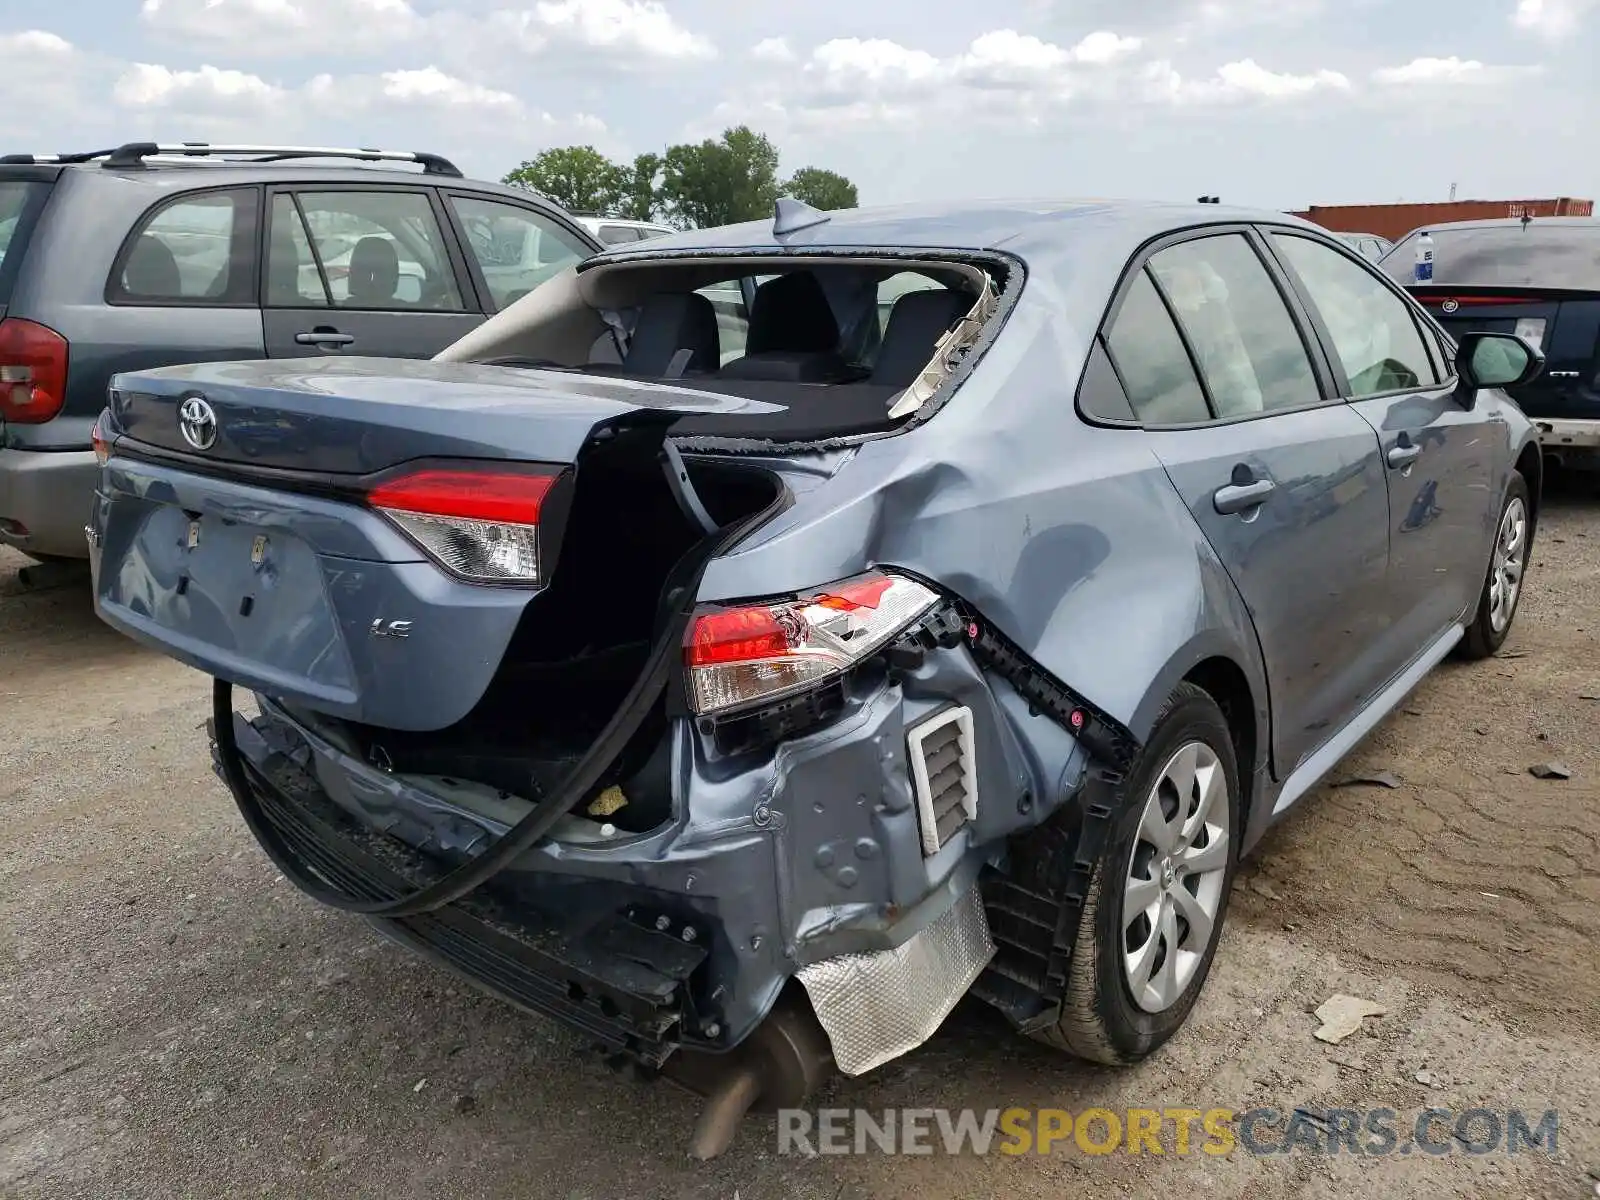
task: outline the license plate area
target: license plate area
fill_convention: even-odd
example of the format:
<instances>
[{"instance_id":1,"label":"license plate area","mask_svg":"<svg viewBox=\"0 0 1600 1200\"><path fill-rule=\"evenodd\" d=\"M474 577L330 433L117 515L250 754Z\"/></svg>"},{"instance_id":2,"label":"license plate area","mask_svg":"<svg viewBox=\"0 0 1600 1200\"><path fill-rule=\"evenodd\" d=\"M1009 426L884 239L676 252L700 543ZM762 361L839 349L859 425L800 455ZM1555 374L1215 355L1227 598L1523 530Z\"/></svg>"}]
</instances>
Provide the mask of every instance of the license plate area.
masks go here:
<instances>
[{"instance_id":1,"label":"license plate area","mask_svg":"<svg viewBox=\"0 0 1600 1200\"><path fill-rule=\"evenodd\" d=\"M354 678L340 633L336 611L328 596L321 560L308 543L284 530L226 516L163 505L149 510L111 587L116 601L194 647L210 647L250 663L265 674L325 687L347 688Z\"/></svg>"}]
</instances>

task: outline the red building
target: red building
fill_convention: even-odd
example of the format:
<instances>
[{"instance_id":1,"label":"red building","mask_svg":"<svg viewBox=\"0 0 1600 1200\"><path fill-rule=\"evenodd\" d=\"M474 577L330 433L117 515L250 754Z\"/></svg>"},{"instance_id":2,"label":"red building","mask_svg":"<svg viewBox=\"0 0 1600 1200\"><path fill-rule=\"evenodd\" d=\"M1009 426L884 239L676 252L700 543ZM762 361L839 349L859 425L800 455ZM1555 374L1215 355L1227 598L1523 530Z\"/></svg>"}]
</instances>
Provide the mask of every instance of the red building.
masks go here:
<instances>
[{"instance_id":1,"label":"red building","mask_svg":"<svg viewBox=\"0 0 1600 1200\"><path fill-rule=\"evenodd\" d=\"M1308 210L1291 213L1336 232L1372 233L1395 242L1413 230L1433 224L1480 219L1563 216L1592 216L1594 201L1561 196L1551 199L1487 201L1469 200L1432 203L1321 206L1313 204Z\"/></svg>"}]
</instances>

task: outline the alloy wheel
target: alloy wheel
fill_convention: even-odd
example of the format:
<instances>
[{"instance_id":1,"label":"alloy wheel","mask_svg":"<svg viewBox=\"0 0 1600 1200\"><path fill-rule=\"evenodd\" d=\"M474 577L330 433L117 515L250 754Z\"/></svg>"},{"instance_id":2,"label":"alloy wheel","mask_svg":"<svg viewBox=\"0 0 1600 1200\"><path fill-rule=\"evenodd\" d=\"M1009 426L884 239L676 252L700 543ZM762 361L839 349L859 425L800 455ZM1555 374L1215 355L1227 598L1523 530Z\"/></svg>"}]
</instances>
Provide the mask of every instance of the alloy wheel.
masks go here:
<instances>
[{"instance_id":1,"label":"alloy wheel","mask_svg":"<svg viewBox=\"0 0 1600 1200\"><path fill-rule=\"evenodd\" d=\"M1489 581L1489 621L1496 634L1503 633L1509 625L1515 612L1524 573L1528 523L1527 507L1520 496L1513 496L1506 506L1498 530Z\"/></svg>"},{"instance_id":2,"label":"alloy wheel","mask_svg":"<svg viewBox=\"0 0 1600 1200\"><path fill-rule=\"evenodd\" d=\"M1125 876L1121 921L1123 968L1131 996L1139 1008L1150 1013L1163 1012L1179 1000L1205 960L1223 898L1230 852L1231 814L1226 773L1216 753L1203 741L1191 741L1178 748L1163 766L1148 794Z\"/></svg>"}]
</instances>

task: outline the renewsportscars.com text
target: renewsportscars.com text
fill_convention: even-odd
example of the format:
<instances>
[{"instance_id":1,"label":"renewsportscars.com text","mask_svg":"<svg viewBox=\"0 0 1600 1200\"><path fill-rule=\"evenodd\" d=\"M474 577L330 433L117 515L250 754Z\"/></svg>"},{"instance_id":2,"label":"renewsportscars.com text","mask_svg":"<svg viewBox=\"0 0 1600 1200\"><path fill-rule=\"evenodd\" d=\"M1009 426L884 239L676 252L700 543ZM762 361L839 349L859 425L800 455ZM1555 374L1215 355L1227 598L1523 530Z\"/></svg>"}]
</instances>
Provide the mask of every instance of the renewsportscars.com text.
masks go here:
<instances>
[{"instance_id":1,"label":"renewsportscars.com text","mask_svg":"<svg viewBox=\"0 0 1600 1200\"><path fill-rule=\"evenodd\" d=\"M1519 1109L1426 1109L1403 1113L1395 1109L1285 1108L1258 1107L1244 1110L1183 1108L1086 1109L1076 1113L1063 1109L863 1109L778 1110L778 1153L790 1155L894 1154L1019 1155L1074 1152L1092 1155L1227 1155L1238 1151L1257 1156L1300 1153L1366 1156L1557 1152L1559 1118L1556 1109L1533 1114Z\"/></svg>"}]
</instances>

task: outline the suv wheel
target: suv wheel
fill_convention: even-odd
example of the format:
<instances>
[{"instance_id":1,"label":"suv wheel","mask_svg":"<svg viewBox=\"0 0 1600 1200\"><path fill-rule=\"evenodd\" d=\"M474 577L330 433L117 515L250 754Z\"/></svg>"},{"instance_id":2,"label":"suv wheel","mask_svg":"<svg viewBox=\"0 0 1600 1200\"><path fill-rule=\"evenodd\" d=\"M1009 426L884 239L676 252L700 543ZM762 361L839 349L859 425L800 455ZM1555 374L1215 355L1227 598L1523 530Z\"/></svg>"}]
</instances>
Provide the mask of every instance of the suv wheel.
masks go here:
<instances>
[{"instance_id":1,"label":"suv wheel","mask_svg":"<svg viewBox=\"0 0 1600 1200\"><path fill-rule=\"evenodd\" d=\"M1225 916L1235 867L1241 809L1239 776L1233 739L1222 711L1207 693L1185 682L1169 700L1145 748L1119 791L1116 821L1093 874L1081 917L1060 1022L1037 1036L1080 1057L1113 1065L1135 1063L1166 1042L1184 1022L1208 975Z\"/></svg>"},{"instance_id":2,"label":"suv wheel","mask_svg":"<svg viewBox=\"0 0 1600 1200\"><path fill-rule=\"evenodd\" d=\"M1509 635L1522 594L1534 529L1527 485L1521 473L1513 473L1502 503L1486 578L1474 618L1461 644L1462 656L1471 659L1487 658L1499 650Z\"/></svg>"}]
</instances>

